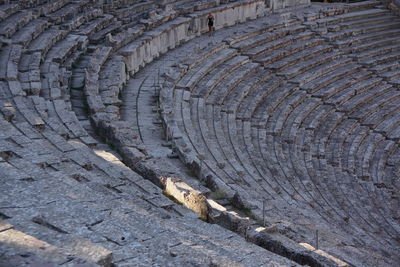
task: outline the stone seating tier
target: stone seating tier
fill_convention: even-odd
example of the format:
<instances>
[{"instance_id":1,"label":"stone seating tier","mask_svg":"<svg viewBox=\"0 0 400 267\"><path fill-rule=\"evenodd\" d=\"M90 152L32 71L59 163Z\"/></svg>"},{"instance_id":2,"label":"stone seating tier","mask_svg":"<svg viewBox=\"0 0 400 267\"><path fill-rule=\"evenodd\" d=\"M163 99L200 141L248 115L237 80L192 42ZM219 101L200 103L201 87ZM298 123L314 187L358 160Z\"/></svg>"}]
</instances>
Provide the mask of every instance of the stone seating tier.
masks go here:
<instances>
[{"instance_id":1,"label":"stone seating tier","mask_svg":"<svg viewBox=\"0 0 400 267\"><path fill-rule=\"evenodd\" d=\"M395 114L398 110L399 50L397 46L399 19L373 1L351 4L337 4L333 8L317 7L307 14L301 11L278 14L266 22L245 22L265 14L265 0L221 1L146 1L126 0L93 2L59 0L55 1L13 1L0 5L0 115L0 163L5 182L5 206L19 208L0 208L0 218L10 224L1 234L17 230L28 238L34 237L55 248L53 255L30 249L41 260L60 263L70 254L70 263L81 262L105 266L142 264L147 265L234 264L238 262L251 266L274 262L294 266L293 260L301 264L332 265L333 260L344 266L340 258L352 265L368 265L377 259L389 265L396 262L399 226L397 180L400 132L400 121ZM337 257L324 257L299 247L298 242L312 243L317 229L322 233L321 244L327 252ZM216 30L244 22L210 38L196 37L207 31L206 17L210 11L214 13ZM276 254L246 242L233 232L198 220L199 216L238 233L260 246L269 239L274 245L262 245ZM162 195L169 192L172 180L174 197L196 211L198 216ZM20 259L7 244L4 256ZM257 223L266 226L262 221L266 216L268 227L255 231ZM161 125L165 128L164 142L160 143ZM196 196L194 208L187 196ZM191 170L189 174L177 157ZM168 248L165 254L159 255L161 248ZM92 195L100 195L102 200L92 199Z\"/></svg>"},{"instance_id":2,"label":"stone seating tier","mask_svg":"<svg viewBox=\"0 0 400 267\"><path fill-rule=\"evenodd\" d=\"M239 54L250 56L250 60L267 46L271 45L268 58L276 59L265 62L265 67L277 72L272 75L265 74L269 79L264 82L269 90L258 90L265 93L264 98L257 92L253 76L242 75L242 81L231 80L232 89L228 86L219 86L220 80L211 78L204 69L212 69L212 74L224 78L225 73L234 73L227 64L217 64L214 70L211 63L214 56L204 59L195 67L182 70L185 74L179 74L174 92L176 122L181 131L187 154L196 151L207 167L216 166L215 174L224 180L231 191L233 182L243 188L255 186L251 182L259 180L247 170L259 171L262 177L269 173L270 177L279 176L281 181L278 185L300 206L302 202L292 196L297 195L307 203L318 203L322 217L331 209L338 215L338 228L359 232L358 228L344 223L350 219L366 225L367 232L377 232L376 224L388 226L382 234L391 238L395 237L397 230L396 223L388 216L392 211L385 209L377 213L365 211L351 199L351 192L342 188L337 192L330 191L326 186L336 186L331 181L336 181L338 185L344 183L344 177L362 192L380 199L384 203L390 203L388 195L368 186L361 186L345 173L351 173L361 180L369 180L378 171L372 160L374 153L379 153L376 146L386 139L388 131L398 131L396 119L382 121L378 129L372 135L366 127L365 137L357 141L345 141L353 145L350 156L342 158L340 153L332 153L336 143L330 133L347 120L342 114L348 114L352 124L363 124L360 117L354 117L353 112L368 107L364 112L375 113L386 99L396 98L396 89L366 69L369 65L357 63L357 59L371 58L371 63L379 65L396 58L395 46L388 37L386 47L373 46L374 41L364 45L355 56L348 57L349 50L336 50L336 39L348 40L346 30L351 25L356 25L360 34L353 37L357 44L358 39L369 38L370 32L379 31L381 37L391 35L391 24L381 27L378 23L390 21L396 25L385 10L351 12L339 16L332 21L340 22L340 27L331 28L332 38L325 38L310 45L303 53L296 53L297 47L303 47L317 36L305 33L308 39L302 39L303 32L294 32L286 37L274 40L274 31L253 38L249 33L237 38L238 42L231 38L226 41L230 47L222 49L238 49ZM254 133L249 138L257 144L243 143L223 125L227 115L232 117L230 125L237 125L232 121L240 119L239 125L249 120ZM247 165L248 161L238 155L247 151L257 151L256 146L260 151L259 157L269 163L267 168L261 166L261 162L249 157L255 163ZM307 198L308 194L302 192L307 185L320 191L322 199ZM274 55L275 51L280 52L279 45L285 45L285 38L292 41L289 52ZM195 78L196 82L185 87L195 71L202 68L202 74ZM256 197L246 203L255 214L260 214L254 206ZM310 176L310 182L299 182L292 178L297 176L304 177ZM351 162L351 169L341 168L342 160ZM364 202L368 206L374 206L378 211L381 204ZM305 165L298 164L299 160L290 154L304 159ZM282 80L289 80L289 83L274 81L276 75ZM226 109L225 99L229 99L229 105L236 108ZM395 71L387 73L386 77L395 76ZM293 165L289 166L281 163L288 162L289 157ZM319 34L319 28L312 28L312 32ZM234 88L242 84L243 92ZM244 101L242 105L232 104L236 101ZM238 174L248 177L244 182ZM327 177L323 184L317 179ZM390 57L378 61L381 55ZM382 240L382 245L394 242ZM344 131L335 131L339 137ZM329 165L325 158L330 154ZM278 29L276 35L286 29ZM355 206L346 205L349 200ZM207 88L212 89L211 94L207 93ZM266 187L261 188L272 194ZM271 187L276 192L282 190ZM367 233L372 240L374 235ZM257 34L264 31L257 29ZM360 158L355 155L366 155ZM260 194L255 190L254 195ZM358 196L363 199L361 192ZM179 139L180 135L173 136Z\"/></svg>"}]
</instances>

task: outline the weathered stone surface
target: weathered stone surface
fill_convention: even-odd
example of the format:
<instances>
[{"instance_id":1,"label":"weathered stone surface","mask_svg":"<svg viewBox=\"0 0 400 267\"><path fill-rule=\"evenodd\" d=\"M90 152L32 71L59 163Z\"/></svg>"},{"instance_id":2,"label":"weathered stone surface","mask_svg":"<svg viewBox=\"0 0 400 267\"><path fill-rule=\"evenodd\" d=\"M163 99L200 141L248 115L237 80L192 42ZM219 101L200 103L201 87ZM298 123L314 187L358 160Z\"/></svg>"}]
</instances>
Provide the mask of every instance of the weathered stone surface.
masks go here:
<instances>
[{"instance_id":1,"label":"weathered stone surface","mask_svg":"<svg viewBox=\"0 0 400 267\"><path fill-rule=\"evenodd\" d=\"M394 266L397 262L398 210L399 121L397 116L400 99L398 90L399 22L390 12L372 1L349 4L313 4L307 9L287 10L273 14L265 11L303 2L267 2L259 0L221 1L168 0L140 2L133 0L103 1L24 1L0 4L0 78L0 174L2 181L0 197L0 232L5 242L27 240L28 250L1 244L1 265L37 265L170 266L217 265L225 266L314 265ZM217 32L208 34L207 18L209 11L214 15ZM315 230L319 231L319 249L313 249ZM163 195L163 191L173 196L180 205ZM265 18L252 22L245 21L267 14Z\"/></svg>"},{"instance_id":2,"label":"weathered stone surface","mask_svg":"<svg viewBox=\"0 0 400 267\"><path fill-rule=\"evenodd\" d=\"M194 211L199 215L206 221L208 216L208 211L205 196L200 192L192 188L186 184L180 181L170 177L166 177L164 181L165 185L165 189L164 190L166 194L171 196L181 203L182 203L188 208Z\"/></svg>"}]
</instances>

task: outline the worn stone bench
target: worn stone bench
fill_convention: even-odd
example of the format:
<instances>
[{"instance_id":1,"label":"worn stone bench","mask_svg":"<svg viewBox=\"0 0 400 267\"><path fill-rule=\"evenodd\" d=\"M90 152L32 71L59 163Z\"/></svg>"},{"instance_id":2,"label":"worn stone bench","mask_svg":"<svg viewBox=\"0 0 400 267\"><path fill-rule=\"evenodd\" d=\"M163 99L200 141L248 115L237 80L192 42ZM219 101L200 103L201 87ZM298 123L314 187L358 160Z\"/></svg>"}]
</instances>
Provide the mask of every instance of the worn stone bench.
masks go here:
<instances>
[{"instance_id":1,"label":"worn stone bench","mask_svg":"<svg viewBox=\"0 0 400 267\"><path fill-rule=\"evenodd\" d=\"M263 83L269 79L272 75L270 71L261 69L253 74L247 79L240 82L226 97L223 102L222 111L229 113L236 113L240 104L244 99L257 96L253 92L257 91L257 89L261 87Z\"/></svg>"},{"instance_id":2,"label":"worn stone bench","mask_svg":"<svg viewBox=\"0 0 400 267\"><path fill-rule=\"evenodd\" d=\"M58 24L62 23L80 13L81 10L87 6L89 2L88 0L83 0L85 1L81 1L74 3L69 3L53 12L48 14L46 14L46 16L51 23Z\"/></svg>"},{"instance_id":3,"label":"worn stone bench","mask_svg":"<svg viewBox=\"0 0 400 267\"><path fill-rule=\"evenodd\" d=\"M0 59L3 63L0 68L0 79L3 80L12 81L16 81L18 78L18 63L20 59L22 51L22 47L19 45L9 45L11 46L6 46L0 53Z\"/></svg>"},{"instance_id":4,"label":"worn stone bench","mask_svg":"<svg viewBox=\"0 0 400 267\"><path fill-rule=\"evenodd\" d=\"M258 62L262 63L266 66L268 66L288 56L299 52L310 47L314 47L315 46L320 45L325 41L322 39L316 38L312 38L315 37L311 35L306 36L311 38L309 39L308 39L297 41L292 44L286 46L282 48L275 49L266 55L259 57L255 58L256 62Z\"/></svg>"},{"instance_id":5,"label":"worn stone bench","mask_svg":"<svg viewBox=\"0 0 400 267\"><path fill-rule=\"evenodd\" d=\"M272 32L268 32L269 28L264 29L265 33L260 34L254 37L250 35L245 35L245 37L239 37L238 40L240 41L229 41L232 43L232 47L239 49L242 51L250 51L251 54L251 49L259 50L261 45L270 42L274 41L279 44L281 43L279 40L280 38L284 38L289 35L299 33L303 33L306 29L306 27L299 25L294 25L290 27L285 27ZM285 38L290 40L292 38ZM281 44L285 46L285 43Z\"/></svg>"},{"instance_id":6,"label":"worn stone bench","mask_svg":"<svg viewBox=\"0 0 400 267\"><path fill-rule=\"evenodd\" d=\"M0 22L0 35L2 35L6 37L6 38L10 38L15 32L24 26L36 17L30 10L23 10L25 11L20 11L8 17L4 20Z\"/></svg>"},{"instance_id":7,"label":"worn stone bench","mask_svg":"<svg viewBox=\"0 0 400 267\"><path fill-rule=\"evenodd\" d=\"M210 92L221 82L232 72L233 72L249 61L249 58L245 56L237 56L227 60L215 70L209 73L205 76L203 78L191 92L192 97L198 97L207 98Z\"/></svg>"},{"instance_id":8,"label":"worn stone bench","mask_svg":"<svg viewBox=\"0 0 400 267\"><path fill-rule=\"evenodd\" d=\"M356 36L361 34L365 34L379 32L389 30L397 29L399 25L399 21L394 20L390 22L373 24L369 26L360 26L345 30L340 31L333 33L328 33L323 37L325 38L329 41L335 41L353 36Z\"/></svg>"},{"instance_id":9,"label":"worn stone bench","mask_svg":"<svg viewBox=\"0 0 400 267\"><path fill-rule=\"evenodd\" d=\"M327 99L332 96L343 90L347 87L352 85L358 82L371 78L372 74L371 72L363 70L361 70L361 71L350 74L351 79L349 80L343 80L343 79L335 81L334 82L329 84L326 88L322 88L322 87L318 90L312 93L312 96L317 97L324 99Z\"/></svg>"},{"instance_id":10,"label":"worn stone bench","mask_svg":"<svg viewBox=\"0 0 400 267\"><path fill-rule=\"evenodd\" d=\"M335 16L322 18L320 19L316 19L310 23L315 24L320 27L326 27L330 28L331 27L337 31L337 28L341 28L351 24L356 24L360 21L368 21L376 19L380 19L383 15L387 15L388 13L386 9L367 9L353 12L349 12Z\"/></svg>"},{"instance_id":11,"label":"worn stone bench","mask_svg":"<svg viewBox=\"0 0 400 267\"><path fill-rule=\"evenodd\" d=\"M25 47L34 39L38 37L49 25L45 20L38 19L32 21L22 28L19 31L12 35L12 41L13 43L22 45Z\"/></svg>"},{"instance_id":12,"label":"worn stone bench","mask_svg":"<svg viewBox=\"0 0 400 267\"><path fill-rule=\"evenodd\" d=\"M275 71L280 72L287 68L289 68L292 66L308 59L311 57L316 57L322 54L325 54L332 51L333 49L331 46L322 44L321 45L317 45L315 46L309 47L295 54L288 55L277 62L271 63L273 64L268 64L267 67Z\"/></svg>"},{"instance_id":13,"label":"worn stone bench","mask_svg":"<svg viewBox=\"0 0 400 267\"><path fill-rule=\"evenodd\" d=\"M226 78L223 82L219 83L218 86L213 89L209 94L206 101L207 104L222 105L226 97L234 87L237 87L240 82L249 78L249 76L258 71L260 67L258 63L247 63L233 72L228 76Z\"/></svg>"},{"instance_id":14,"label":"worn stone bench","mask_svg":"<svg viewBox=\"0 0 400 267\"><path fill-rule=\"evenodd\" d=\"M201 79L209 73L214 71L218 66L236 55L236 51L231 49L224 49L218 52L206 59L205 63L190 67L190 69L180 81L176 84L176 88L183 88L187 90L192 90L197 84Z\"/></svg>"}]
</instances>

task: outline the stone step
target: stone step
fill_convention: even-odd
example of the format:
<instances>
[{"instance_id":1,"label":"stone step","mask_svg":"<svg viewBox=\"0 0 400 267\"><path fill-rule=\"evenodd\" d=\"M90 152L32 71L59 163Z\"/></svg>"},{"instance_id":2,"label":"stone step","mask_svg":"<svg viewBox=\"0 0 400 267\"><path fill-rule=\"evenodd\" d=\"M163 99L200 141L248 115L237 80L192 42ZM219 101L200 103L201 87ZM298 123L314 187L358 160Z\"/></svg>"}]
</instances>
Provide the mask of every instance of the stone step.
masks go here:
<instances>
[{"instance_id":1,"label":"stone step","mask_svg":"<svg viewBox=\"0 0 400 267\"><path fill-rule=\"evenodd\" d=\"M387 12L385 15L386 10L382 10L382 14L378 12L379 13L371 13L367 15L372 15L372 14L377 15L379 16L374 17L362 16L361 19L353 19L349 21L345 22L339 22L339 23L335 25L331 25L327 27L328 31L332 32L336 32L341 30L346 29L354 28L358 26L364 26L372 24L376 24L392 22L396 18L392 16L390 16Z\"/></svg>"},{"instance_id":2,"label":"stone step","mask_svg":"<svg viewBox=\"0 0 400 267\"><path fill-rule=\"evenodd\" d=\"M361 92L359 92L347 101L341 105L337 107L337 110L341 112L350 112L358 108L359 105L368 105L369 102L375 98L377 98L381 96L379 95L392 90L393 90L393 87L387 84L384 84L373 87L369 90Z\"/></svg>"},{"instance_id":3,"label":"stone step","mask_svg":"<svg viewBox=\"0 0 400 267\"><path fill-rule=\"evenodd\" d=\"M380 64L388 63L392 61L398 60L400 57L400 51L396 50L395 51L382 55L374 56L370 58L364 60L360 60L360 64L368 66Z\"/></svg>"},{"instance_id":4,"label":"stone step","mask_svg":"<svg viewBox=\"0 0 400 267\"><path fill-rule=\"evenodd\" d=\"M250 75L258 71L259 67L259 63L247 63L236 70L226 77L226 79L211 91L208 96L206 102L207 104L220 105L224 103L226 97L232 89L236 87L241 82L248 79Z\"/></svg>"},{"instance_id":5,"label":"stone step","mask_svg":"<svg viewBox=\"0 0 400 267\"><path fill-rule=\"evenodd\" d=\"M236 56L225 62L221 65L214 71L203 77L203 78L192 91L192 97L204 97L208 95L213 89L215 87L225 78L231 73L245 64L249 61L249 58L245 56Z\"/></svg>"},{"instance_id":6,"label":"stone step","mask_svg":"<svg viewBox=\"0 0 400 267\"><path fill-rule=\"evenodd\" d=\"M307 28L301 25L295 25L290 27L286 28L279 29L275 31L263 33L253 38L243 40L232 45L233 48L240 49L240 51L245 51L254 47L259 46L264 43L272 41L286 36L292 34L304 32Z\"/></svg>"},{"instance_id":7,"label":"stone step","mask_svg":"<svg viewBox=\"0 0 400 267\"><path fill-rule=\"evenodd\" d=\"M242 53L256 59L261 56L265 56L265 54L270 53L277 49L279 49L283 47L287 48L294 43L305 40L308 40L315 36L313 32L305 31L307 32L301 32L297 34L295 33L280 38L276 40L272 40L263 44L261 44L253 48L246 50L242 51Z\"/></svg>"},{"instance_id":8,"label":"stone step","mask_svg":"<svg viewBox=\"0 0 400 267\"><path fill-rule=\"evenodd\" d=\"M320 45L324 42L324 40L319 38L312 38L310 39L298 41L290 45L283 47L284 48L275 49L269 54L262 57L256 59L256 62L262 63L265 65L264 66L268 67L270 63L273 63L278 61L287 57L310 47L312 47Z\"/></svg>"},{"instance_id":9,"label":"stone step","mask_svg":"<svg viewBox=\"0 0 400 267\"><path fill-rule=\"evenodd\" d=\"M389 45L394 44L399 41L399 37L397 36L392 36L394 37L382 38L381 38L374 40L358 45L354 46L356 47L350 47L343 50L346 51L346 52L354 54L379 47Z\"/></svg>"},{"instance_id":10,"label":"stone step","mask_svg":"<svg viewBox=\"0 0 400 267\"><path fill-rule=\"evenodd\" d=\"M59 24L66 21L68 19L79 13L82 9L88 2L89 1L85 0L83 1L79 1L79 3L71 3L66 5L62 7L56 11L46 15L46 16L51 23L55 24Z\"/></svg>"},{"instance_id":11,"label":"stone step","mask_svg":"<svg viewBox=\"0 0 400 267\"><path fill-rule=\"evenodd\" d=\"M16 33L12 35L12 41L13 43L22 45L25 47L34 39L38 37L49 25L47 21L41 19L37 19L32 21L22 28Z\"/></svg>"},{"instance_id":12,"label":"stone step","mask_svg":"<svg viewBox=\"0 0 400 267\"><path fill-rule=\"evenodd\" d=\"M115 20L113 16L109 14L103 14L103 15L90 21L85 23L75 30L76 34L80 34L85 36L89 36L95 34L93 33L101 30Z\"/></svg>"},{"instance_id":13,"label":"stone step","mask_svg":"<svg viewBox=\"0 0 400 267\"><path fill-rule=\"evenodd\" d=\"M311 94L326 87L332 83L344 78L348 75L352 75L353 74L361 69L361 66L354 64L346 64L346 65L332 70L327 73L322 77L320 77L317 79L312 80L300 85L300 88L307 91L307 92Z\"/></svg>"},{"instance_id":14,"label":"stone step","mask_svg":"<svg viewBox=\"0 0 400 267\"><path fill-rule=\"evenodd\" d=\"M358 36L358 35L371 33L382 32L389 30L393 30L398 29L399 25L400 25L400 21L395 20L388 23L380 23L374 24L369 27L365 27L361 26L353 28L340 31L336 33L327 33L324 37L326 40L330 42L339 40L350 37Z\"/></svg>"},{"instance_id":15,"label":"stone step","mask_svg":"<svg viewBox=\"0 0 400 267\"><path fill-rule=\"evenodd\" d=\"M284 69L283 70L278 72L277 75L285 77L285 79L290 79L296 76L313 68L323 64L340 58L341 56L339 53L335 52L331 52L327 53L318 54L318 52L316 58L309 58L305 60L304 61ZM328 46L327 48L323 48L326 49L330 49Z\"/></svg>"},{"instance_id":16,"label":"stone step","mask_svg":"<svg viewBox=\"0 0 400 267\"><path fill-rule=\"evenodd\" d=\"M278 88L283 82L283 80L276 77L274 77L274 78L270 80L265 84L259 87L257 87L255 91L251 94L244 98L240 104L237 111L237 118L239 119L246 120L250 120L254 111L255 108L262 102L263 96L267 95L268 92L272 92Z\"/></svg>"},{"instance_id":17,"label":"stone step","mask_svg":"<svg viewBox=\"0 0 400 267\"><path fill-rule=\"evenodd\" d=\"M371 78L357 83L351 87L337 93L333 96L328 98L324 101L327 104L331 105L335 105L337 106L342 104L347 101L353 96L361 93L377 85L383 80L379 78Z\"/></svg>"},{"instance_id":18,"label":"stone step","mask_svg":"<svg viewBox=\"0 0 400 267\"><path fill-rule=\"evenodd\" d=\"M5 36L3 37L9 38L20 29L27 24L36 17L30 10L20 10L0 22L0 35Z\"/></svg>"},{"instance_id":19,"label":"stone step","mask_svg":"<svg viewBox=\"0 0 400 267\"><path fill-rule=\"evenodd\" d=\"M236 51L232 49L225 49L215 54L210 58L203 64L195 68L191 68L185 75L176 85L176 87L181 89L192 90L201 79L206 75L214 70L214 69L227 60L236 55Z\"/></svg>"},{"instance_id":20,"label":"stone step","mask_svg":"<svg viewBox=\"0 0 400 267\"><path fill-rule=\"evenodd\" d=\"M335 41L335 45L339 48L344 48L352 46L356 46L356 47L365 42L380 40L388 38L397 37L400 32L398 29L390 29L388 30L380 31L369 33L360 34L355 37L350 37Z\"/></svg>"},{"instance_id":21,"label":"stone step","mask_svg":"<svg viewBox=\"0 0 400 267\"><path fill-rule=\"evenodd\" d=\"M345 89L359 82L369 78L372 76L372 73L364 70L361 70L361 71L353 73L348 78L350 79L341 79L334 82L330 84L326 87L322 87L318 90L312 93L312 96L324 99L328 99L328 98Z\"/></svg>"},{"instance_id":22,"label":"stone step","mask_svg":"<svg viewBox=\"0 0 400 267\"><path fill-rule=\"evenodd\" d=\"M342 14L336 16L321 18L323 19L318 19L314 22L316 22L318 26L325 26L342 23L352 21L359 19L364 19L378 17L388 14L387 10L381 9L367 9L365 10L359 10Z\"/></svg>"},{"instance_id":23,"label":"stone step","mask_svg":"<svg viewBox=\"0 0 400 267\"><path fill-rule=\"evenodd\" d=\"M236 113L239 106L245 97L252 95L252 92L257 90L257 88L261 87L263 83L267 81L273 75L267 70L259 70L251 76L246 80L244 80L230 92L224 101L222 108L222 111L229 113Z\"/></svg>"},{"instance_id":24,"label":"stone step","mask_svg":"<svg viewBox=\"0 0 400 267\"><path fill-rule=\"evenodd\" d=\"M375 48L369 50L364 52L357 53L353 58L357 59L359 61L364 61L368 59L368 58L375 57L385 54L392 53L390 52L395 52L400 49L398 47L396 44L388 44L390 45L385 45Z\"/></svg>"},{"instance_id":25,"label":"stone step","mask_svg":"<svg viewBox=\"0 0 400 267\"><path fill-rule=\"evenodd\" d=\"M53 45L58 41L64 38L67 34L67 32L56 28L49 28L49 29L45 31L41 34L29 44L28 51L31 52L42 52L43 57L44 57Z\"/></svg>"}]
</instances>

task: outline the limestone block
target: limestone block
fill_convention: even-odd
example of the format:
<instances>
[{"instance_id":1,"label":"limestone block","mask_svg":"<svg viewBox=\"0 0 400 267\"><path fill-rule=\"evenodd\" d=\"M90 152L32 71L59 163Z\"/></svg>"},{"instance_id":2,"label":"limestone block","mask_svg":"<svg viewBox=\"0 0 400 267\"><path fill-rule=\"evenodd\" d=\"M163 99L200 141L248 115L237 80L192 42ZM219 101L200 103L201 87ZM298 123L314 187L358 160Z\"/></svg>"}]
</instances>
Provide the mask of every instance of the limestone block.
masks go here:
<instances>
[{"instance_id":1,"label":"limestone block","mask_svg":"<svg viewBox=\"0 0 400 267\"><path fill-rule=\"evenodd\" d=\"M93 95L89 97L87 97L87 101L90 111L90 112L94 113L103 112L105 111L105 107L100 96L98 95Z\"/></svg>"},{"instance_id":2,"label":"limestone block","mask_svg":"<svg viewBox=\"0 0 400 267\"><path fill-rule=\"evenodd\" d=\"M48 26L48 25L47 21L42 20L38 19L40 20L35 20L33 21L25 27L23 28L18 32L12 36L12 39L13 43L20 44L24 46L25 46L31 41L41 34Z\"/></svg>"},{"instance_id":3,"label":"limestone block","mask_svg":"<svg viewBox=\"0 0 400 267\"><path fill-rule=\"evenodd\" d=\"M400 1L398 0L392 0L390 4L389 2L388 8L392 10L392 12L398 15L400 15Z\"/></svg>"},{"instance_id":4,"label":"limestone block","mask_svg":"<svg viewBox=\"0 0 400 267\"><path fill-rule=\"evenodd\" d=\"M55 1L47 1L48 3L38 6L35 11L39 16L41 15L45 15L55 11L66 5L69 1L70 0L59 0Z\"/></svg>"},{"instance_id":5,"label":"limestone block","mask_svg":"<svg viewBox=\"0 0 400 267\"><path fill-rule=\"evenodd\" d=\"M25 96L26 94L22 89L21 85L19 81L8 81L8 85L9 89L11 92L13 96Z\"/></svg>"},{"instance_id":6,"label":"limestone block","mask_svg":"<svg viewBox=\"0 0 400 267\"><path fill-rule=\"evenodd\" d=\"M18 63L20 59L21 56L22 46L18 45L13 45L11 48L9 56L9 59L7 63L7 70L6 79L9 80L17 80L18 78Z\"/></svg>"},{"instance_id":7,"label":"limestone block","mask_svg":"<svg viewBox=\"0 0 400 267\"><path fill-rule=\"evenodd\" d=\"M98 48L94 51L93 55L90 59L89 65L88 68L90 71L98 73L99 72L102 65L104 64L108 57L112 49L111 47L104 46L100 48Z\"/></svg>"},{"instance_id":8,"label":"limestone block","mask_svg":"<svg viewBox=\"0 0 400 267\"><path fill-rule=\"evenodd\" d=\"M0 35L3 35L8 38L12 36L17 30L25 25L34 18L32 11L26 10L18 12L17 13L11 16L0 24Z\"/></svg>"},{"instance_id":9,"label":"limestone block","mask_svg":"<svg viewBox=\"0 0 400 267\"><path fill-rule=\"evenodd\" d=\"M18 11L19 9L20 8L18 3L11 4L6 1L3 1L5 5L1 5L0 8L0 19L1 21L5 19L5 18Z\"/></svg>"},{"instance_id":10,"label":"limestone block","mask_svg":"<svg viewBox=\"0 0 400 267\"><path fill-rule=\"evenodd\" d=\"M68 245L71 249L73 254L77 255L81 258L105 267L112 266L113 255L111 251L97 244L92 243L87 240L83 239L75 239Z\"/></svg>"},{"instance_id":11,"label":"limestone block","mask_svg":"<svg viewBox=\"0 0 400 267\"><path fill-rule=\"evenodd\" d=\"M15 107L13 106L11 102L3 102L1 106L1 112L3 113L4 119L5 119L10 122L15 117L16 111Z\"/></svg>"},{"instance_id":12,"label":"limestone block","mask_svg":"<svg viewBox=\"0 0 400 267\"><path fill-rule=\"evenodd\" d=\"M0 221L0 232L2 232L13 228L14 227L10 224L6 222L2 221Z\"/></svg>"},{"instance_id":13,"label":"limestone block","mask_svg":"<svg viewBox=\"0 0 400 267\"><path fill-rule=\"evenodd\" d=\"M41 256L45 258L52 258L59 259L60 253L58 248L48 243L31 236L19 231L12 229L0 232L0 243L7 246L12 247L16 247L22 251L27 251Z\"/></svg>"},{"instance_id":14,"label":"limestone block","mask_svg":"<svg viewBox=\"0 0 400 267\"><path fill-rule=\"evenodd\" d=\"M127 75L125 69L125 63L122 56L115 56L107 62L103 68L100 74L100 79L101 79L100 83L101 91L108 90L107 88L110 86L115 86L121 90L124 85L125 84L127 79Z\"/></svg>"},{"instance_id":15,"label":"limestone block","mask_svg":"<svg viewBox=\"0 0 400 267\"><path fill-rule=\"evenodd\" d=\"M175 178L168 177L164 179L165 186L165 190L164 188L165 193L172 196L187 207L195 212L204 219L207 219L208 209L205 196L199 191L195 190L185 183Z\"/></svg>"},{"instance_id":16,"label":"limestone block","mask_svg":"<svg viewBox=\"0 0 400 267\"><path fill-rule=\"evenodd\" d=\"M303 5L310 5L311 0L272 0L270 1L271 5L271 9L273 10L277 10L285 8L298 6Z\"/></svg>"}]
</instances>

